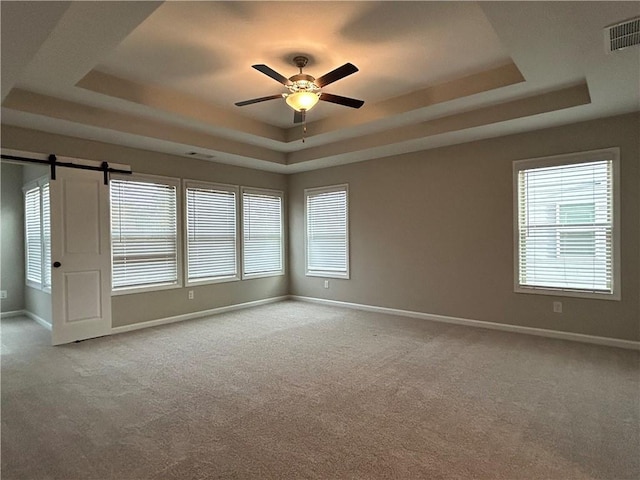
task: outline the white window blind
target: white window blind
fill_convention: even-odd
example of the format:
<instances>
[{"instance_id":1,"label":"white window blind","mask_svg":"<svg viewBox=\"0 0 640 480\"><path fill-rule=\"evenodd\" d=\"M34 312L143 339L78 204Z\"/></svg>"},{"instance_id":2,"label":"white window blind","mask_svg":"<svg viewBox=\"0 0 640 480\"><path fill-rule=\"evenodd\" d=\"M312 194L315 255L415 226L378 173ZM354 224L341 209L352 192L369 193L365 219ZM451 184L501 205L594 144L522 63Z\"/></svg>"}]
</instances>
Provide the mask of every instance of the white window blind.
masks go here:
<instances>
[{"instance_id":1,"label":"white window blind","mask_svg":"<svg viewBox=\"0 0 640 480\"><path fill-rule=\"evenodd\" d=\"M46 290L51 288L51 243L49 186L48 178L37 180L24 188L25 230L25 249L26 279L29 286Z\"/></svg>"},{"instance_id":2,"label":"white window blind","mask_svg":"<svg viewBox=\"0 0 640 480\"><path fill-rule=\"evenodd\" d=\"M51 252L51 238L50 215L50 194L49 183L43 185L41 189L42 209L42 231L43 253L43 288L47 289L51 287L51 269L52 265Z\"/></svg>"},{"instance_id":3,"label":"white window blind","mask_svg":"<svg viewBox=\"0 0 640 480\"><path fill-rule=\"evenodd\" d=\"M26 263L26 278L27 282L40 286L42 284L43 260L42 217L40 186L37 186L24 191L25 219Z\"/></svg>"},{"instance_id":4,"label":"white window blind","mask_svg":"<svg viewBox=\"0 0 640 480\"><path fill-rule=\"evenodd\" d=\"M567 291L613 294L614 286L614 206L613 163L612 159L518 169L518 281L521 288L536 289L540 288Z\"/></svg>"},{"instance_id":5,"label":"white window blind","mask_svg":"<svg viewBox=\"0 0 640 480\"><path fill-rule=\"evenodd\" d=\"M238 279L237 200L236 188L224 186L188 186L186 190L187 214L187 277L189 282L206 281L220 281Z\"/></svg>"},{"instance_id":6,"label":"white window blind","mask_svg":"<svg viewBox=\"0 0 640 480\"><path fill-rule=\"evenodd\" d=\"M348 278L349 274L348 249L348 192L346 184L338 186L305 190L306 204L306 270L308 275L326 276Z\"/></svg>"},{"instance_id":7,"label":"white window blind","mask_svg":"<svg viewBox=\"0 0 640 480\"><path fill-rule=\"evenodd\" d=\"M153 287L178 284L177 197L177 182L150 181L133 179L129 180L112 179L110 183L111 201L112 257L112 286L114 290L140 287Z\"/></svg>"},{"instance_id":8,"label":"white window blind","mask_svg":"<svg viewBox=\"0 0 640 480\"><path fill-rule=\"evenodd\" d=\"M271 192L255 190L243 189L242 195L243 203L243 275L248 276L260 276L275 275L284 273L283 262L283 225L282 221L283 197L281 192Z\"/></svg>"}]
</instances>

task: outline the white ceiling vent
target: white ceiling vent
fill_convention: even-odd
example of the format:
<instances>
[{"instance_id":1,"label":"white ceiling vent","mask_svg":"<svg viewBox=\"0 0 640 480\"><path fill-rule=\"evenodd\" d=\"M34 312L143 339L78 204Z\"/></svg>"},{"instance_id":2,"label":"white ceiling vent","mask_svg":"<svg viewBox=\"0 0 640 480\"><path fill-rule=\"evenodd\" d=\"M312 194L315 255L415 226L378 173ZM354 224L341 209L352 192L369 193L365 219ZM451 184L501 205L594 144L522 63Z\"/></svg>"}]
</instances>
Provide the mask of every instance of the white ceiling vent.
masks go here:
<instances>
[{"instance_id":1,"label":"white ceiling vent","mask_svg":"<svg viewBox=\"0 0 640 480\"><path fill-rule=\"evenodd\" d=\"M185 155L189 157L201 159L206 160L210 160L214 158L214 155L207 154L198 152L186 152Z\"/></svg>"},{"instance_id":2,"label":"white ceiling vent","mask_svg":"<svg viewBox=\"0 0 640 480\"><path fill-rule=\"evenodd\" d=\"M640 44L640 17L639 17L604 28L606 54L632 46Z\"/></svg>"}]
</instances>

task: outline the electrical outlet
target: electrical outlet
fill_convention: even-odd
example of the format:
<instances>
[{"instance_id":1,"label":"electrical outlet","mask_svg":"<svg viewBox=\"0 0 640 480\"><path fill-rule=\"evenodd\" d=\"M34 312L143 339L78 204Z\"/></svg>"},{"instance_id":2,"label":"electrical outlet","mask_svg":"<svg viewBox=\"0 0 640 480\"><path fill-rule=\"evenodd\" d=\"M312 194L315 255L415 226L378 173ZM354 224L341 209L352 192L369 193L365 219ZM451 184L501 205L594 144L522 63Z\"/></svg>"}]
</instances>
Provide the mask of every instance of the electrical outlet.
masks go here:
<instances>
[{"instance_id":1,"label":"electrical outlet","mask_svg":"<svg viewBox=\"0 0 640 480\"><path fill-rule=\"evenodd\" d=\"M7 291L5 290L1 290L0 293L0 299L6 299L7 297Z\"/></svg>"},{"instance_id":2,"label":"electrical outlet","mask_svg":"<svg viewBox=\"0 0 640 480\"><path fill-rule=\"evenodd\" d=\"M194 292L193 290L189 290L188 293L188 298L189 300L193 300L194 298Z\"/></svg>"},{"instance_id":3,"label":"electrical outlet","mask_svg":"<svg viewBox=\"0 0 640 480\"><path fill-rule=\"evenodd\" d=\"M329 288L329 280L325 280L324 283L324 288L327 289Z\"/></svg>"},{"instance_id":4,"label":"electrical outlet","mask_svg":"<svg viewBox=\"0 0 640 480\"><path fill-rule=\"evenodd\" d=\"M562 302L558 301L554 301L553 304L553 312L556 313L562 313Z\"/></svg>"}]
</instances>

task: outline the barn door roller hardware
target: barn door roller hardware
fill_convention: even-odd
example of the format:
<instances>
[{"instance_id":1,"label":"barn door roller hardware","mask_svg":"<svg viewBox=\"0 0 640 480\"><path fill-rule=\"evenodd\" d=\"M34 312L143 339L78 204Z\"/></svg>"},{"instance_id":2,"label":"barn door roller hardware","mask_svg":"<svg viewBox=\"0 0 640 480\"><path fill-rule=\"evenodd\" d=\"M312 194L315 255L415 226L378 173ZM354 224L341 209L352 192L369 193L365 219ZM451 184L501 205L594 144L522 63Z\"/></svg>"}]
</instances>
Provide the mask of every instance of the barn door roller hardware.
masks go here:
<instances>
[{"instance_id":1,"label":"barn door roller hardware","mask_svg":"<svg viewBox=\"0 0 640 480\"><path fill-rule=\"evenodd\" d=\"M94 166L71 163L71 162L59 162L54 154L49 155L47 160L38 159L9 155L1 154L2 159L49 165L50 167L50 180L56 180L56 167L74 168L79 169L97 171L103 171L104 185L108 185L110 173L132 174L131 170L123 170L109 167L108 162L102 162L100 166Z\"/></svg>"}]
</instances>

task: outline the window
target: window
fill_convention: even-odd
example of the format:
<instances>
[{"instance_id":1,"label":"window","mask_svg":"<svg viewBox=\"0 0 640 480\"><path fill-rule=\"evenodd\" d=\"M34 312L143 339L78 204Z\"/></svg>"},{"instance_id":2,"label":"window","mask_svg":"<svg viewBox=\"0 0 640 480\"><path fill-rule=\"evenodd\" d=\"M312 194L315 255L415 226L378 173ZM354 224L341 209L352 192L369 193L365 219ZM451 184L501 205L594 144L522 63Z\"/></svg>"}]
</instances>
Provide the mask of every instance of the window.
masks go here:
<instances>
[{"instance_id":1,"label":"window","mask_svg":"<svg viewBox=\"0 0 640 480\"><path fill-rule=\"evenodd\" d=\"M43 253L43 278L42 287L46 290L50 289L51 285L51 270L52 266L51 253L51 234L50 211L50 188L47 178L47 183L43 184L41 188L42 208L42 231Z\"/></svg>"},{"instance_id":2,"label":"window","mask_svg":"<svg viewBox=\"0 0 640 480\"><path fill-rule=\"evenodd\" d=\"M243 229L243 278L249 278L284 274L283 210L283 193L274 191L243 188L242 193Z\"/></svg>"},{"instance_id":3,"label":"window","mask_svg":"<svg viewBox=\"0 0 640 480\"><path fill-rule=\"evenodd\" d=\"M620 298L617 219L618 215L617 185L618 169L618 149L609 149L600 151L549 158L514 162L515 211L516 219L516 291L616 299Z\"/></svg>"},{"instance_id":4,"label":"window","mask_svg":"<svg viewBox=\"0 0 640 480\"><path fill-rule=\"evenodd\" d=\"M112 288L115 293L125 293L129 291L154 290L179 286L180 282L178 258L178 246L177 192L180 180L159 177L143 176L128 176L124 178L113 178L110 183L111 208L112 264Z\"/></svg>"},{"instance_id":5,"label":"window","mask_svg":"<svg viewBox=\"0 0 640 480\"><path fill-rule=\"evenodd\" d=\"M36 288L49 291L51 286L51 241L50 218L50 203L48 178L43 178L26 186L23 190L24 196L25 230L25 248L26 280L27 285Z\"/></svg>"},{"instance_id":6,"label":"window","mask_svg":"<svg viewBox=\"0 0 640 480\"><path fill-rule=\"evenodd\" d=\"M238 259L237 206L238 187L233 186L188 182L186 186L187 250L187 284L206 283L235 280L239 279Z\"/></svg>"},{"instance_id":7,"label":"window","mask_svg":"<svg viewBox=\"0 0 640 480\"><path fill-rule=\"evenodd\" d=\"M40 187L36 186L24 192L25 210L26 270L26 276L27 282L39 286L41 285L43 268L42 264L43 260L42 215Z\"/></svg>"},{"instance_id":8,"label":"window","mask_svg":"<svg viewBox=\"0 0 640 480\"><path fill-rule=\"evenodd\" d=\"M348 185L339 185L329 187L305 189L306 274L310 276L317 276L343 278L349 278L348 197Z\"/></svg>"}]
</instances>

